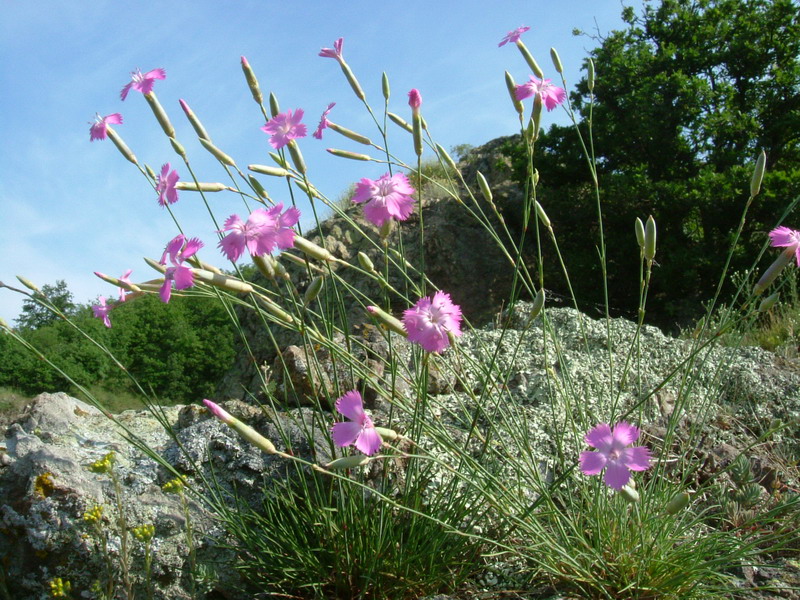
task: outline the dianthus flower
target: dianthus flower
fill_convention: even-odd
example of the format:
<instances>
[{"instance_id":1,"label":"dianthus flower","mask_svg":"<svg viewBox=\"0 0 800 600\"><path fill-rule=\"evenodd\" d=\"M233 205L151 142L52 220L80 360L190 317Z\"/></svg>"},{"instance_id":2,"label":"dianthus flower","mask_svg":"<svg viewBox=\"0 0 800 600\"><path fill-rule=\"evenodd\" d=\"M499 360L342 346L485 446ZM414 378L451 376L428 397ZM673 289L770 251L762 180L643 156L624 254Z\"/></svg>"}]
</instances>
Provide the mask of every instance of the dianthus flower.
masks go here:
<instances>
[{"instance_id":1,"label":"dianthus flower","mask_svg":"<svg viewBox=\"0 0 800 600\"><path fill-rule=\"evenodd\" d=\"M319 56L333 58L340 62L343 62L342 50L343 42L343 38L339 37L334 43L334 48L322 48L320 52L319 51Z\"/></svg>"},{"instance_id":2,"label":"dianthus flower","mask_svg":"<svg viewBox=\"0 0 800 600\"><path fill-rule=\"evenodd\" d=\"M398 173L394 175L386 173L377 180L362 178L356 185L356 191L351 201L355 203L367 202L364 206L364 215L371 222L379 227L392 218L402 221L407 219L413 211L414 200L412 196L415 191L404 174Z\"/></svg>"},{"instance_id":3,"label":"dianthus flower","mask_svg":"<svg viewBox=\"0 0 800 600\"><path fill-rule=\"evenodd\" d=\"M629 481L631 476L630 471L644 471L650 467L650 450L644 446L627 447L638 439L640 433L638 428L623 421L616 424L612 429L607 423L600 423L588 432L584 439L587 444L596 449L596 451L583 451L580 455L580 469L586 475L597 475L605 468L604 482L610 487L620 491Z\"/></svg>"},{"instance_id":4,"label":"dianthus flower","mask_svg":"<svg viewBox=\"0 0 800 600\"><path fill-rule=\"evenodd\" d=\"M364 412L362 397L356 389L346 393L336 401L336 410L350 420L336 423L332 426L331 431L334 442L337 446L343 447L353 445L360 451L367 455L371 455L377 452L382 444L382 438L375 428L370 416Z\"/></svg>"},{"instance_id":5,"label":"dianthus flower","mask_svg":"<svg viewBox=\"0 0 800 600\"><path fill-rule=\"evenodd\" d=\"M269 142L272 147L276 149L282 148L294 139L305 137L307 133L306 125L300 122L305 112L301 109L296 109L293 115L292 110L288 110L284 113L280 113L268 121L261 129L265 132L271 135Z\"/></svg>"},{"instance_id":6,"label":"dianthus flower","mask_svg":"<svg viewBox=\"0 0 800 600\"><path fill-rule=\"evenodd\" d=\"M134 89L146 95L152 91L155 79L163 80L167 77L164 69L160 68L152 70L144 74L137 68L135 71L131 72L131 82L123 87L120 94L121 100L125 100L130 90Z\"/></svg>"},{"instance_id":7,"label":"dianthus flower","mask_svg":"<svg viewBox=\"0 0 800 600\"><path fill-rule=\"evenodd\" d=\"M549 112L566 100L566 94L565 90L551 83L551 79L538 80L535 76L530 76L530 82L516 86L516 99L523 100L534 95L538 94Z\"/></svg>"},{"instance_id":8,"label":"dianthus flower","mask_svg":"<svg viewBox=\"0 0 800 600\"><path fill-rule=\"evenodd\" d=\"M786 247L788 252L789 248L795 255L798 266L800 266L800 231L783 226L779 226L771 231L769 235L771 242L771 246L776 247Z\"/></svg>"},{"instance_id":9,"label":"dianthus flower","mask_svg":"<svg viewBox=\"0 0 800 600\"><path fill-rule=\"evenodd\" d=\"M157 178L156 185L156 190L159 195L158 202L160 206L164 207L168 204L173 204L178 201L178 193L176 186L179 180L179 176L176 170L170 171L170 163L165 163L162 167L161 171Z\"/></svg>"},{"instance_id":10,"label":"dianthus flower","mask_svg":"<svg viewBox=\"0 0 800 600\"><path fill-rule=\"evenodd\" d=\"M456 336L461 336L460 326L462 315L460 307L452 302L450 295L438 290L431 298L426 297L422 298L411 308L404 311L403 323L408 334L408 340L421 345L423 349L429 352L441 352L449 346L450 342L448 332Z\"/></svg>"},{"instance_id":11,"label":"dianthus flower","mask_svg":"<svg viewBox=\"0 0 800 600\"><path fill-rule=\"evenodd\" d=\"M117 279L122 282L130 284L131 282L129 278L132 272L132 269L128 269L123 275ZM122 287L119 287L119 302L124 302L126 299L126 292L129 291Z\"/></svg>"},{"instance_id":12,"label":"dianthus flower","mask_svg":"<svg viewBox=\"0 0 800 600\"><path fill-rule=\"evenodd\" d=\"M219 232L230 231L218 244L226 258L234 262L240 257L246 248L253 257L271 253L275 248L286 249L293 247L294 243L294 232L292 228L300 219L300 211L294 207L289 208L282 215L283 204L279 203L269 209L260 208L252 212L246 222L242 222L238 215L230 215Z\"/></svg>"},{"instance_id":13,"label":"dianthus flower","mask_svg":"<svg viewBox=\"0 0 800 600\"><path fill-rule=\"evenodd\" d=\"M192 269L183 265L184 261L195 254L204 245L198 238L187 239L184 235L180 234L168 243L160 260L160 264L166 265L167 256L173 266L167 268L164 274L164 282L159 293L162 302L168 303L171 296L172 281L176 290L185 289L194 285L194 276Z\"/></svg>"},{"instance_id":14,"label":"dianthus flower","mask_svg":"<svg viewBox=\"0 0 800 600\"><path fill-rule=\"evenodd\" d=\"M98 299L99 304L92 305L92 309L94 317L102 319L103 323L107 328L111 328L111 324L109 314L114 307L113 305L107 303L106 297L100 295Z\"/></svg>"},{"instance_id":15,"label":"dianthus flower","mask_svg":"<svg viewBox=\"0 0 800 600\"><path fill-rule=\"evenodd\" d=\"M317 139L322 139L322 131L328 127L328 121L327 117L330 112L335 105L335 103L331 102L322 114L317 128L313 134L313 137Z\"/></svg>"},{"instance_id":16,"label":"dianthus flower","mask_svg":"<svg viewBox=\"0 0 800 600\"><path fill-rule=\"evenodd\" d=\"M104 140L107 136L108 124L122 124L123 120L121 114L115 113L101 117L98 112L95 119L95 122L91 124L90 131L90 141L99 140Z\"/></svg>"},{"instance_id":17,"label":"dianthus flower","mask_svg":"<svg viewBox=\"0 0 800 600\"><path fill-rule=\"evenodd\" d=\"M508 43L515 43L519 40L521 35L531 29L527 26L522 26L508 32L498 45L498 47L501 47Z\"/></svg>"}]
</instances>

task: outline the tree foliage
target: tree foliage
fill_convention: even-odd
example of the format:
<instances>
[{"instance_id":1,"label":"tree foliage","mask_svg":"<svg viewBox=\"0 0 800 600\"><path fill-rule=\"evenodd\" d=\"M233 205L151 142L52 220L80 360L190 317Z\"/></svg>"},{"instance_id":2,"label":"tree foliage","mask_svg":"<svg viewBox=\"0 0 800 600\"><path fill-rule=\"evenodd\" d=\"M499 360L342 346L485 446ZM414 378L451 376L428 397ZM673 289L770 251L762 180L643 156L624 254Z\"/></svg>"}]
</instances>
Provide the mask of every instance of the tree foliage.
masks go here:
<instances>
[{"instance_id":1,"label":"tree foliage","mask_svg":"<svg viewBox=\"0 0 800 600\"><path fill-rule=\"evenodd\" d=\"M25 330L34 330L57 321L60 316L33 298L27 298L23 303L20 315L15 322L18 327ZM64 280L57 280L54 285L46 284L42 286L41 293L46 299L46 301L67 316L74 314L77 308L73 296Z\"/></svg>"},{"instance_id":2,"label":"tree foliage","mask_svg":"<svg viewBox=\"0 0 800 600\"><path fill-rule=\"evenodd\" d=\"M628 6L622 11L626 28L595 39L600 43L591 53L597 72L593 103L584 77L571 95L585 140L591 123L604 211L604 227L609 240L609 276L614 300L629 311L635 309L638 292L638 253L633 236L634 218L654 215L659 227L659 249L650 314L663 326L696 316L704 301L712 296L748 195L751 169L761 148L767 152L768 172L761 194L751 210L733 266L736 271L747 269L788 204L800 193L800 12L793 0L667 0L646 3L640 15ZM596 242L597 223L592 182L573 128L553 126L537 142L536 159L540 177L539 199L558 228L567 257L582 275L575 281L579 295L593 303L602 301ZM521 148L512 144L506 151L519 160ZM550 272L558 281L558 268Z\"/></svg>"}]
</instances>

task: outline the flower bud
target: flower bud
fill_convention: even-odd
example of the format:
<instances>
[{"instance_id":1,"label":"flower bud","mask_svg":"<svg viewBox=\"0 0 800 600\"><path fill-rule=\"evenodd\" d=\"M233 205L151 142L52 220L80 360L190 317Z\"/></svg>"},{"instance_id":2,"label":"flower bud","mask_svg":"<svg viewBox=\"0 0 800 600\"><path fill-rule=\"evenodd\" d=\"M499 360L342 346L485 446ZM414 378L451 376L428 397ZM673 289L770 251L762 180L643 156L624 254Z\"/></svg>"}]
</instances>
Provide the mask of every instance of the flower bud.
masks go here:
<instances>
[{"instance_id":1,"label":"flower bud","mask_svg":"<svg viewBox=\"0 0 800 600\"><path fill-rule=\"evenodd\" d=\"M211 141L211 139L204 127L189 106L183 99L179 99L179 103L199 138Z\"/></svg>"},{"instance_id":2,"label":"flower bud","mask_svg":"<svg viewBox=\"0 0 800 600\"><path fill-rule=\"evenodd\" d=\"M324 465L326 469L335 470L340 470L353 468L365 465L370 462L371 458L367 456L358 454L360 455L355 455L347 456L336 459L331 462Z\"/></svg>"},{"instance_id":3,"label":"flower bud","mask_svg":"<svg viewBox=\"0 0 800 600\"><path fill-rule=\"evenodd\" d=\"M628 502L633 503L639 502L640 498L639 493L629 484L625 484L619 491L620 495L625 498Z\"/></svg>"},{"instance_id":4,"label":"flower bud","mask_svg":"<svg viewBox=\"0 0 800 600\"><path fill-rule=\"evenodd\" d=\"M401 437L397 432L391 429L380 427L374 427L375 430L380 436L383 440L391 442L395 441Z\"/></svg>"},{"instance_id":5,"label":"flower bud","mask_svg":"<svg viewBox=\"0 0 800 600\"><path fill-rule=\"evenodd\" d=\"M544 288L540 288L533 302L530 313L528 317L528 326L538 317L542 310L544 306L545 302L545 292Z\"/></svg>"},{"instance_id":6,"label":"flower bud","mask_svg":"<svg viewBox=\"0 0 800 600\"><path fill-rule=\"evenodd\" d=\"M513 78L509 72L505 70L505 80L508 92L512 101L514 108L519 115L522 115L524 111L524 106L522 102L516 97L516 84Z\"/></svg>"},{"instance_id":7,"label":"flower bud","mask_svg":"<svg viewBox=\"0 0 800 600\"><path fill-rule=\"evenodd\" d=\"M261 184L256 178L251 175L248 175L248 180L252 188L259 197L263 199L269 199L269 196L264 188Z\"/></svg>"},{"instance_id":8,"label":"flower bud","mask_svg":"<svg viewBox=\"0 0 800 600\"><path fill-rule=\"evenodd\" d=\"M131 163L138 165L138 161L136 157L133 153L115 131L109 125L107 128L107 135L111 140L123 156Z\"/></svg>"},{"instance_id":9,"label":"flower bud","mask_svg":"<svg viewBox=\"0 0 800 600\"><path fill-rule=\"evenodd\" d=\"M372 161L373 159L369 156L365 154L358 153L332 148L328 148L326 151L335 156L352 160L367 161Z\"/></svg>"},{"instance_id":10,"label":"flower bud","mask_svg":"<svg viewBox=\"0 0 800 600\"><path fill-rule=\"evenodd\" d=\"M295 185L299 188L305 193L311 197L322 198L322 194L312 185L299 180L294 180Z\"/></svg>"},{"instance_id":11,"label":"flower bud","mask_svg":"<svg viewBox=\"0 0 800 600\"><path fill-rule=\"evenodd\" d=\"M144 96L161 127L164 132L168 137L173 138L175 137L175 131L166 113L157 98L154 91L144 95Z\"/></svg>"},{"instance_id":12,"label":"flower bud","mask_svg":"<svg viewBox=\"0 0 800 600\"><path fill-rule=\"evenodd\" d=\"M170 142L175 152L180 156L186 160L186 153L184 148L181 143L174 138L170 137Z\"/></svg>"},{"instance_id":13,"label":"flower bud","mask_svg":"<svg viewBox=\"0 0 800 600\"><path fill-rule=\"evenodd\" d=\"M372 143L370 139L349 129L348 129L330 121L328 121L328 127L334 131L358 143L365 145L371 145Z\"/></svg>"},{"instance_id":14,"label":"flower bud","mask_svg":"<svg viewBox=\"0 0 800 600\"><path fill-rule=\"evenodd\" d=\"M324 277L318 276L313 278L306 291L304 295L304 299L303 303L306 308L317 298L323 287L324 283Z\"/></svg>"},{"instance_id":15,"label":"flower bud","mask_svg":"<svg viewBox=\"0 0 800 600\"><path fill-rule=\"evenodd\" d=\"M638 245L643 251L645 246L645 229L644 224L638 216L635 221L635 233Z\"/></svg>"},{"instance_id":16,"label":"flower bud","mask_svg":"<svg viewBox=\"0 0 800 600\"><path fill-rule=\"evenodd\" d=\"M276 260L270 255L257 255L252 257L254 263L262 274L269 280L275 280L276 276L275 268Z\"/></svg>"},{"instance_id":17,"label":"flower bud","mask_svg":"<svg viewBox=\"0 0 800 600\"><path fill-rule=\"evenodd\" d=\"M354 74L348 65L342 60L340 62L340 66L354 93L360 100L365 101L365 95L359 83Z\"/></svg>"},{"instance_id":18,"label":"flower bud","mask_svg":"<svg viewBox=\"0 0 800 600\"><path fill-rule=\"evenodd\" d=\"M289 153L291 157L296 170L302 174L306 174L306 165L303 158L302 154L296 141L292 139L288 144Z\"/></svg>"},{"instance_id":19,"label":"flower bud","mask_svg":"<svg viewBox=\"0 0 800 600\"><path fill-rule=\"evenodd\" d=\"M241 66L252 95L255 102L260 105L263 101L263 96L261 91L255 74L245 56L241 56Z\"/></svg>"},{"instance_id":20,"label":"flower bud","mask_svg":"<svg viewBox=\"0 0 800 600\"><path fill-rule=\"evenodd\" d=\"M665 511L670 515L674 515L676 514L688 506L690 499L690 494L687 492L683 492L676 495L669 501L665 507Z\"/></svg>"},{"instance_id":21,"label":"flower bud","mask_svg":"<svg viewBox=\"0 0 800 600\"><path fill-rule=\"evenodd\" d=\"M540 79L544 79L544 74L542 70L536 61L530 53L527 48L521 40L517 40L516 44L524 59L527 63L535 75Z\"/></svg>"},{"instance_id":22,"label":"flower bud","mask_svg":"<svg viewBox=\"0 0 800 600\"><path fill-rule=\"evenodd\" d=\"M551 59L556 70L559 74L563 75L563 66L560 58L556 49L551 46L550 51Z\"/></svg>"},{"instance_id":23,"label":"flower bud","mask_svg":"<svg viewBox=\"0 0 800 600\"><path fill-rule=\"evenodd\" d=\"M206 139L200 138L199 140L204 147L216 158L222 163L229 166L235 166L235 162L230 156L226 154Z\"/></svg>"},{"instance_id":24,"label":"flower bud","mask_svg":"<svg viewBox=\"0 0 800 600\"><path fill-rule=\"evenodd\" d=\"M283 168L274 167L256 164L252 164L247 166L248 170L267 175L277 177L285 177L290 176L290 172Z\"/></svg>"},{"instance_id":25,"label":"flower bud","mask_svg":"<svg viewBox=\"0 0 800 600\"><path fill-rule=\"evenodd\" d=\"M194 275L195 279L199 280L219 288L238 293L248 293L253 291L252 286L242 280L197 268L193 268L192 271Z\"/></svg>"},{"instance_id":26,"label":"flower bud","mask_svg":"<svg viewBox=\"0 0 800 600\"><path fill-rule=\"evenodd\" d=\"M795 252L793 247L787 247L766 270L754 287L753 292L754 295L759 295L765 291L770 284L773 283L780 273L795 257Z\"/></svg>"},{"instance_id":27,"label":"flower bud","mask_svg":"<svg viewBox=\"0 0 800 600\"><path fill-rule=\"evenodd\" d=\"M420 114L414 114L412 120L412 130L415 153L418 157L422 155L423 151L422 124L422 120Z\"/></svg>"},{"instance_id":28,"label":"flower bud","mask_svg":"<svg viewBox=\"0 0 800 600\"><path fill-rule=\"evenodd\" d=\"M760 312L765 312L769 310L774 307L777 302L779 298L779 294L780 293L776 292L763 299L760 304L758 310Z\"/></svg>"},{"instance_id":29,"label":"flower bud","mask_svg":"<svg viewBox=\"0 0 800 600\"><path fill-rule=\"evenodd\" d=\"M278 319L278 320L290 325L294 324L295 320L292 316L281 309L276 303L269 299L260 295L255 296L261 305L272 315Z\"/></svg>"},{"instance_id":30,"label":"flower bud","mask_svg":"<svg viewBox=\"0 0 800 600\"><path fill-rule=\"evenodd\" d=\"M380 321L389 329L405 337L408 335L401 321L376 306L367 306L367 311L374 317Z\"/></svg>"},{"instance_id":31,"label":"flower bud","mask_svg":"<svg viewBox=\"0 0 800 600\"><path fill-rule=\"evenodd\" d=\"M493 198L492 192L483 174L478 170L476 177L478 181L479 186L484 197L487 202L490 203L492 202Z\"/></svg>"},{"instance_id":32,"label":"flower bud","mask_svg":"<svg viewBox=\"0 0 800 600\"><path fill-rule=\"evenodd\" d=\"M269 97L270 113L273 118L277 116L280 112L279 104L277 98L274 93L271 92Z\"/></svg>"},{"instance_id":33,"label":"flower bud","mask_svg":"<svg viewBox=\"0 0 800 600\"><path fill-rule=\"evenodd\" d=\"M374 264L367 254L363 252L358 252L358 260L360 264L363 269L369 272L375 272Z\"/></svg>"},{"instance_id":34,"label":"flower bud","mask_svg":"<svg viewBox=\"0 0 800 600\"><path fill-rule=\"evenodd\" d=\"M202 182L195 183L193 182L181 181L176 184L176 189L183 191L210 192L219 192L228 189L224 184L220 183Z\"/></svg>"},{"instance_id":35,"label":"flower bud","mask_svg":"<svg viewBox=\"0 0 800 600\"><path fill-rule=\"evenodd\" d=\"M535 208L539 219L546 228L551 229L551 222L540 203L537 201L535 201Z\"/></svg>"},{"instance_id":36,"label":"flower bud","mask_svg":"<svg viewBox=\"0 0 800 600\"><path fill-rule=\"evenodd\" d=\"M386 102L388 102L390 97L390 89L389 80L386 72L383 72L382 77L382 92Z\"/></svg>"},{"instance_id":37,"label":"flower bud","mask_svg":"<svg viewBox=\"0 0 800 600\"><path fill-rule=\"evenodd\" d=\"M11 329L7 322L1 317L0 318L0 329L10 330Z\"/></svg>"},{"instance_id":38,"label":"flower bud","mask_svg":"<svg viewBox=\"0 0 800 600\"><path fill-rule=\"evenodd\" d=\"M533 103L533 109L531 117L531 122L533 126L532 139L534 142L538 138L541 125L541 121L543 106L543 102L540 94L537 94Z\"/></svg>"},{"instance_id":39,"label":"flower bud","mask_svg":"<svg viewBox=\"0 0 800 600\"><path fill-rule=\"evenodd\" d=\"M289 168L288 162L280 155L274 152L269 152L269 156L273 159L273 161L281 167L288 170Z\"/></svg>"},{"instance_id":40,"label":"flower bud","mask_svg":"<svg viewBox=\"0 0 800 600\"><path fill-rule=\"evenodd\" d=\"M414 132L411 125L398 115L394 113L389 112L387 114L390 119L396 124L410 133Z\"/></svg>"},{"instance_id":41,"label":"flower bud","mask_svg":"<svg viewBox=\"0 0 800 600\"><path fill-rule=\"evenodd\" d=\"M751 197L755 197L760 192L760 188L763 180L766 164L766 156L764 150L762 150L758 157L753 173L750 184L750 193Z\"/></svg>"},{"instance_id":42,"label":"flower bud","mask_svg":"<svg viewBox=\"0 0 800 600\"><path fill-rule=\"evenodd\" d=\"M439 143L435 144L437 152L439 156L447 165L454 172L458 170L456 164L452 158L448 153Z\"/></svg>"},{"instance_id":43,"label":"flower bud","mask_svg":"<svg viewBox=\"0 0 800 600\"><path fill-rule=\"evenodd\" d=\"M593 91L595 83L595 67L592 58L588 58L587 71L588 72L587 79L587 83L588 89L591 93Z\"/></svg>"},{"instance_id":44,"label":"flower bud","mask_svg":"<svg viewBox=\"0 0 800 600\"><path fill-rule=\"evenodd\" d=\"M319 260L328 261L334 260L334 256L327 250L301 237L296 235L294 239L294 247L306 255Z\"/></svg>"},{"instance_id":45,"label":"flower bud","mask_svg":"<svg viewBox=\"0 0 800 600\"><path fill-rule=\"evenodd\" d=\"M16 277L20 282L24 286L30 290L41 296L43 295L40 289L32 282L23 276L17 275Z\"/></svg>"},{"instance_id":46,"label":"flower bud","mask_svg":"<svg viewBox=\"0 0 800 600\"><path fill-rule=\"evenodd\" d=\"M166 270L166 266L148 257L144 257L144 261L152 268L157 271L163 274Z\"/></svg>"},{"instance_id":47,"label":"flower bud","mask_svg":"<svg viewBox=\"0 0 800 600\"><path fill-rule=\"evenodd\" d=\"M652 261L656 253L656 224L654 219L651 214L648 219L645 226L645 234L644 255L648 261Z\"/></svg>"},{"instance_id":48,"label":"flower bud","mask_svg":"<svg viewBox=\"0 0 800 600\"><path fill-rule=\"evenodd\" d=\"M228 426L239 434L240 437L252 445L271 455L280 454L272 442L247 425L235 418L231 417L232 421Z\"/></svg>"},{"instance_id":49,"label":"flower bud","mask_svg":"<svg viewBox=\"0 0 800 600\"><path fill-rule=\"evenodd\" d=\"M157 176L153 170L149 165L145 164L145 169L147 173L151 180L155 182L157 180Z\"/></svg>"}]
</instances>

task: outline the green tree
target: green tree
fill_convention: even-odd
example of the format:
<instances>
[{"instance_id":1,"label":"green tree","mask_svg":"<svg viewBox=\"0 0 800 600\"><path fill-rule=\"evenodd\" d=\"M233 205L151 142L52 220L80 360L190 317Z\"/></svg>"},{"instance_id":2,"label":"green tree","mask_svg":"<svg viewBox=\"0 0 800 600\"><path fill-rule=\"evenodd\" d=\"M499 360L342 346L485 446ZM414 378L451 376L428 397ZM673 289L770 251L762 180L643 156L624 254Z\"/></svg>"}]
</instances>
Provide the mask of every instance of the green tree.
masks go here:
<instances>
[{"instance_id":1,"label":"green tree","mask_svg":"<svg viewBox=\"0 0 800 600\"><path fill-rule=\"evenodd\" d=\"M54 285L46 284L41 287L41 294L45 297L34 299L29 298L23 301L21 312L15 323L21 330L34 330L53 323L59 320L59 316L47 307L48 304L67 316L74 314L77 309L73 296L64 280L57 280Z\"/></svg>"},{"instance_id":2,"label":"green tree","mask_svg":"<svg viewBox=\"0 0 800 600\"><path fill-rule=\"evenodd\" d=\"M697 316L703 301L711 297L747 197L751 169L761 148L767 152L768 172L762 192L750 213L733 265L734 271L747 268L788 203L800 193L800 13L797 2L790 0L664 0L646 3L640 15L628 6L622 12L627 28L596 39L600 45L590 53L598 71L592 104L586 78L582 79L570 96L585 137L591 117L602 198L605 206L604 227L609 239L608 260L612 300L621 310L634 312L638 295L638 253L633 236L633 219L653 214L659 227L659 250L648 315L664 326ZM591 302L602 302L600 274L595 247L597 228L592 181L573 128L553 126L537 142L535 163L540 173L539 199L562 237L562 247L579 277L573 279L580 297ZM523 153L518 144L510 144L507 153L519 161ZM560 278L555 263L549 269L551 285Z\"/></svg>"}]
</instances>

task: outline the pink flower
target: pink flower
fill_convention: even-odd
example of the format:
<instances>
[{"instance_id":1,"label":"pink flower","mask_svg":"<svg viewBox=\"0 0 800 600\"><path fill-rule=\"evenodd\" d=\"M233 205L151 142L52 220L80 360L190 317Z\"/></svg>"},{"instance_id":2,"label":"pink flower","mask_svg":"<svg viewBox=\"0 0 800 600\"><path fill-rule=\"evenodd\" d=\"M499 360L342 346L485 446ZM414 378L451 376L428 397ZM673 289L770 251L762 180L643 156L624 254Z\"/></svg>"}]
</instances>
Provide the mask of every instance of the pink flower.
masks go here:
<instances>
[{"instance_id":1,"label":"pink flower","mask_svg":"<svg viewBox=\"0 0 800 600\"><path fill-rule=\"evenodd\" d=\"M421 106L421 95L418 89L411 89L408 94L409 101L409 105L416 114Z\"/></svg>"},{"instance_id":2,"label":"pink flower","mask_svg":"<svg viewBox=\"0 0 800 600\"><path fill-rule=\"evenodd\" d=\"M125 100L129 92L132 88L144 94L148 94L152 91L155 79L163 80L167 77L164 69L160 68L152 70L144 74L137 68L135 71L131 72L131 82L123 87L120 94L121 100Z\"/></svg>"},{"instance_id":3,"label":"pink flower","mask_svg":"<svg viewBox=\"0 0 800 600\"><path fill-rule=\"evenodd\" d=\"M366 202L364 209L364 215L371 222L379 227L392 218L402 221L407 219L413 211L414 200L412 196L415 191L405 175L399 173L394 175L386 173L377 180L363 178L356 185L356 192L352 199L354 203Z\"/></svg>"},{"instance_id":4,"label":"pink flower","mask_svg":"<svg viewBox=\"0 0 800 600\"><path fill-rule=\"evenodd\" d=\"M358 391L354 390L346 393L336 401L336 409L350 421L335 423L330 430L335 444L340 447L354 445L360 451L367 455L371 455L377 452L382 444L382 438L376 430L371 418L364 411L362 397Z\"/></svg>"},{"instance_id":5,"label":"pink flower","mask_svg":"<svg viewBox=\"0 0 800 600\"><path fill-rule=\"evenodd\" d=\"M170 163L165 163L162 167L161 171L157 178L156 189L159 195L158 200L159 205L163 207L168 204L173 204L178 201L178 193L176 186L179 180L179 176L175 169L170 172Z\"/></svg>"},{"instance_id":6,"label":"pink flower","mask_svg":"<svg viewBox=\"0 0 800 600\"><path fill-rule=\"evenodd\" d=\"M91 124L90 131L90 141L99 140L104 140L107 135L107 130L108 124L122 124L123 120L121 114L115 113L102 117L98 113L95 118L95 122Z\"/></svg>"},{"instance_id":7,"label":"pink flower","mask_svg":"<svg viewBox=\"0 0 800 600\"><path fill-rule=\"evenodd\" d=\"M320 140L322 139L322 131L328 127L328 122L327 117L330 112L335 105L335 103L331 102L322 114L317 128L313 134L313 137Z\"/></svg>"},{"instance_id":8,"label":"pink flower","mask_svg":"<svg viewBox=\"0 0 800 600\"><path fill-rule=\"evenodd\" d=\"M305 137L307 132L305 125L300 122L304 114L302 109L296 109L294 116L291 110L278 114L267 122L261 129L265 132L271 135L269 142L272 147L276 149L282 148L294 139Z\"/></svg>"},{"instance_id":9,"label":"pink flower","mask_svg":"<svg viewBox=\"0 0 800 600\"><path fill-rule=\"evenodd\" d=\"M515 43L519 41L521 35L531 29L527 26L522 26L508 32L498 45L498 47L501 47L508 43Z\"/></svg>"},{"instance_id":10,"label":"pink flower","mask_svg":"<svg viewBox=\"0 0 800 600\"><path fill-rule=\"evenodd\" d=\"M160 260L160 264L166 265L167 255L173 266L167 268L164 274L164 282L159 293L162 302L168 303L171 296L172 281L176 290L182 290L194 285L194 277L192 269L183 265L184 260L194 255L204 245L198 238L187 239L184 235L180 234L168 243Z\"/></svg>"},{"instance_id":11,"label":"pink flower","mask_svg":"<svg viewBox=\"0 0 800 600\"><path fill-rule=\"evenodd\" d=\"M516 86L516 98L521 101L538 93L549 112L566 99L566 94L565 90L551 83L551 79L538 80L535 76L530 76L530 82Z\"/></svg>"},{"instance_id":12,"label":"pink flower","mask_svg":"<svg viewBox=\"0 0 800 600\"><path fill-rule=\"evenodd\" d=\"M286 249L293 247L294 243L294 232L292 228L300 219L300 211L294 207L288 209L281 215L284 204L280 203L269 209L255 209L244 224L238 215L232 215L225 221L223 229L218 232L231 231L217 244L228 259L234 262L240 257L246 247L252 257L271 253L275 248Z\"/></svg>"},{"instance_id":13,"label":"pink flower","mask_svg":"<svg viewBox=\"0 0 800 600\"><path fill-rule=\"evenodd\" d=\"M339 37L334 43L334 48L322 48L320 52L319 51L319 56L333 58L342 63L343 59L342 54L343 38Z\"/></svg>"},{"instance_id":14,"label":"pink flower","mask_svg":"<svg viewBox=\"0 0 800 600\"><path fill-rule=\"evenodd\" d=\"M130 284L131 282L129 277L132 273L132 269L128 269L123 275L119 277L119 281L124 282ZM124 302L126 299L126 292L129 291L122 287L119 287L119 302Z\"/></svg>"},{"instance_id":15,"label":"pink flower","mask_svg":"<svg viewBox=\"0 0 800 600\"><path fill-rule=\"evenodd\" d=\"M408 333L408 340L421 345L423 349L429 352L441 352L449 346L450 342L448 332L458 337L462 333L460 327L462 316L460 307L452 302L450 295L438 290L431 298L422 298L411 308L404 311L403 323Z\"/></svg>"},{"instance_id":16,"label":"pink flower","mask_svg":"<svg viewBox=\"0 0 800 600\"><path fill-rule=\"evenodd\" d=\"M102 319L104 324L107 328L111 328L111 324L109 314L114 307L114 305L108 304L104 296L98 297L99 304L93 305L92 310L94 314L94 317Z\"/></svg>"},{"instance_id":17,"label":"pink flower","mask_svg":"<svg viewBox=\"0 0 800 600\"><path fill-rule=\"evenodd\" d=\"M790 247L795 254L798 266L800 266L800 231L783 226L779 226L771 231L769 235L771 242L771 246L776 247L786 247L788 251Z\"/></svg>"},{"instance_id":18,"label":"pink flower","mask_svg":"<svg viewBox=\"0 0 800 600\"><path fill-rule=\"evenodd\" d=\"M212 401L208 399L204 399L203 402L206 407L213 416L220 421L225 424L229 425L233 423L234 419L230 414L217 404Z\"/></svg>"},{"instance_id":19,"label":"pink flower","mask_svg":"<svg viewBox=\"0 0 800 600\"><path fill-rule=\"evenodd\" d=\"M605 468L604 482L614 489L619 490L630 481L630 471L643 471L649 468L651 459L650 450L643 446L627 447L638 439L640 433L638 428L623 421L617 424L613 429L606 423L600 423L588 432L584 438L586 443L596 449L596 451L583 451L580 455L580 469L586 475L597 475Z\"/></svg>"}]
</instances>

